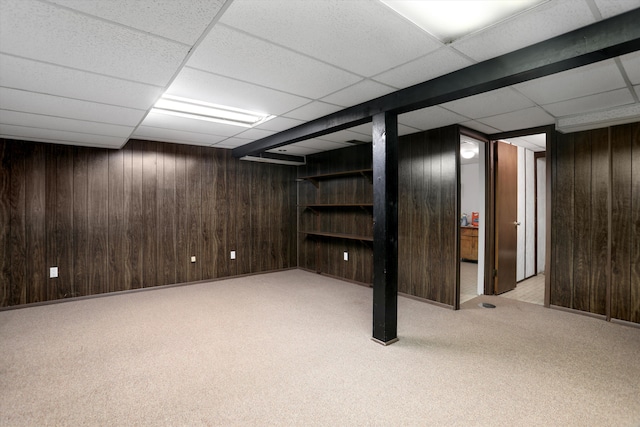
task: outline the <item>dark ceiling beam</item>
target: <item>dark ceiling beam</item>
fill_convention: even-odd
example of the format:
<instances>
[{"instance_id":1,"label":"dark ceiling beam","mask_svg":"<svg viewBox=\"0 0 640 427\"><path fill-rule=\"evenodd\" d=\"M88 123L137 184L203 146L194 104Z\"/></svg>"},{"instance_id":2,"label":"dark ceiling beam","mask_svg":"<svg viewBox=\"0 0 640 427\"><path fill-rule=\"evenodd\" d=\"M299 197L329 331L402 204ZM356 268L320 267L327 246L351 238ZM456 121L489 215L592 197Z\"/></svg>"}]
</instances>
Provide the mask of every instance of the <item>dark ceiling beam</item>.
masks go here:
<instances>
[{"instance_id":1,"label":"dark ceiling beam","mask_svg":"<svg viewBox=\"0 0 640 427\"><path fill-rule=\"evenodd\" d=\"M356 126L370 121L374 115L386 112L403 113L440 104L508 86L623 55L640 49L640 12L639 8L498 57L468 67L451 73L342 110L233 149L233 157L259 154L264 151Z\"/></svg>"}]
</instances>

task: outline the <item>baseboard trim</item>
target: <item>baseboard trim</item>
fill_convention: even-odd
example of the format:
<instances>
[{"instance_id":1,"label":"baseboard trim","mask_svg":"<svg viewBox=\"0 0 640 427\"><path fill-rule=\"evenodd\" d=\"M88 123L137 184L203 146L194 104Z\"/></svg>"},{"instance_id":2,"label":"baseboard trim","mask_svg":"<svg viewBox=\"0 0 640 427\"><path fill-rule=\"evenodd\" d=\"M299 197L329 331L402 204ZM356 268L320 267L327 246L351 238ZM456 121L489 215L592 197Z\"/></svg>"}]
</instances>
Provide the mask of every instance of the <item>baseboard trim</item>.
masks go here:
<instances>
[{"instance_id":1,"label":"baseboard trim","mask_svg":"<svg viewBox=\"0 0 640 427\"><path fill-rule=\"evenodd\" d=\"M415 300L421 302L426 303L437 306L443 308L452 309L450 310L455 310L454 306L439 302L420 297L400 292L398 292L398 295L407 298Z\"/></svg>"},{"instance_id":2,"label":"baseboard trim","mask_svg":"<svg viewBox=\"0 0 640 427\"><path fill-rule=\"evenodd\" d=\"M593 313L583 311L575 309L564 307L550 304L549 308L574 314L577 314L602 320L606 320L606 315L604 315Z\"/></svg>"},{"instance_id":3,"label":"baseboard trim","mask_svg":"<svg viewBox=\"0 0 640 427\"><path fill-rule=\"evenodd\" d=\"M613 323L631 327L636 328L640 328L640 323L638 323L617 319L612 318L610 321Z\"/></svg>"},{"instance_id":4,"label":"baseboard trim","mask_svg":"<svg viewBox=\"0 0 640 427\"><path fill-rule=\"evenodd\" d=\"M154 290L193 285L214 282L236 278L246 277L260 274L264 274L297 269L297 267L292 267L281 269L264 271L260 272L248 273L238 275L221 277L196 281L154 286L120 291L109 292L97 294L75 297L65 298L10 306L4 307L0 307L0 312L19 309L43 306L55 304L93 299L119 295L123 295Z\"/></svg>"},{"instance_id":5,"label":"baseboard trim","mask_svg":"<svg viewBox=\"0 0 640 427\"><path fill-rule=\"evenodd\" d=\"M370 288L372 288L372 284L364 282L357 281L334 275L316 271L314 270L302 267L297 267L297 269L308 272L321 275L324 276L354 284Z\"/></svg>"}]
</instances>

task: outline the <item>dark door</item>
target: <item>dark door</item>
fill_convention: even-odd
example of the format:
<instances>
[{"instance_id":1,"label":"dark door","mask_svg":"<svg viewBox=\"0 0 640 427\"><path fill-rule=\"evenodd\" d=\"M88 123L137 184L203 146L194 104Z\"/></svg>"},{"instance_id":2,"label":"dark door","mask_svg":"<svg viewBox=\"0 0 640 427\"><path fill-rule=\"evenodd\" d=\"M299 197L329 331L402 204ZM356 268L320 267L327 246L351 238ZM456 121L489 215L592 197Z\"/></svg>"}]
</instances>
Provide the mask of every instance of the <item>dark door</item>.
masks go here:
<instances>
[{"instance_id":1,"label":"dark door","mask_svg":"<svg viewBox=\"0 0 640 427\"><path fill-rule=\"evenodd\" d=\"M494 278L494 294L500 294L516 288L517 238L517 186L517 147L506 143L497 142L494 144L495 154L495 240L495 268L497 272Z\"/></svg>"}]
</instances>

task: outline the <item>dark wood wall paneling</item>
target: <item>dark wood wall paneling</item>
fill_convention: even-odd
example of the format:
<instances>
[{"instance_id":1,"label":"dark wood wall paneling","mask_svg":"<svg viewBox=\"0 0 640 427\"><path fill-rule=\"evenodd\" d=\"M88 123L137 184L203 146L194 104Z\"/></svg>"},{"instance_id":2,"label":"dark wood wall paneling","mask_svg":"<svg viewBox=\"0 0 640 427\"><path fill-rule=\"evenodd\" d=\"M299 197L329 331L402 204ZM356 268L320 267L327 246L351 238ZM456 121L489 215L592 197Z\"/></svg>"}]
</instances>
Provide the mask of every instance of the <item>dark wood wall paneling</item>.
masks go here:
<instances>
[{"instance_id":1,"label":"dark wood wall paneling","mask_svg":"<svg viewBox=\"0 0 640 427\"><path fill-rule=\"evenodd\" d=\"M550 300L551 304L610 317L640 324L640 171L640 123L607 128L562 135L558 135L556 146L552 148L553 170L552 252L553 262ZM611 245L611 259L607 254Z\"/></svg>"},{"instance_id":2,"label":"dark wood wall paneling","mask_svg":"<svg viewBox=\"0 0 640 427\"><path fill-rule=\"evenodd\" d=\"M400 292L454 307L457 276L457 179L456 154L459 144L458 127L450 127L401 137L399 148L398 252L399 256L398 288ZM300 182L300 230L318 230L371 235L371 213L359 209L323 210L318 216L303 205L317 203L373 203L372 185L366 180L348 177L319 182L319 190L307 181ZM357 241L302 236L299 243L300 254L299 265L307 269L367 284L373 281L372 248ZM306 166L299 168L298 176L302 177L351 170L371 168L371 145L364 145L308 156ZM342 255L345 250L349 251L349 261L345 262Z\"/></svg>"},{"instance_id":3,"label":"dark wood wall paneling","mask_svg":"<svg viewBox=\"0 0 640 427\"><path fill-rule=\"evenodd\" d=\"M0 140L0 275L0 307L169 284L182 283L294 267L296 263L295 167L250 163L233 159L229 150L132 140L120 151L6 140ZM50 279L48 269L53 266L59 267L59 278ZM230 250L237 250L237 260L230 260ZM190 257L196 255L196 262L191 264Z\"/></svg>"}]
</instances>

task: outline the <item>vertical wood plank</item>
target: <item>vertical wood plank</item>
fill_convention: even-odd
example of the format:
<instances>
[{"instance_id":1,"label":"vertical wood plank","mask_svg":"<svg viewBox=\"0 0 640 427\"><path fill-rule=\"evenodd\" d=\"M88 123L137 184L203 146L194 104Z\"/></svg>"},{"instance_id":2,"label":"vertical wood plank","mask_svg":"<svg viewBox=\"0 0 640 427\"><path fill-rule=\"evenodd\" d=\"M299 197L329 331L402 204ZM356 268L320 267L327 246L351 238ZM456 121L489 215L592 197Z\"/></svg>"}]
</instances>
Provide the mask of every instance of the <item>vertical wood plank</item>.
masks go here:
<instances>
[{"instance_id":1,"label":"vertical wood plank","mask_svg":"<svg viewBox=\"0 0 640 427\"><path fill-rule=\"evenodd\" d=\"M76 290L80 296L84 296L93 294L89 285L90 281L89 257L91 250L89 243L89 226L88 191L89 173L88 169L89 153L90 149L83 147L74 147L74 154L73 181L73 211L74 225L73 240L74 282Z\"/></svg>"},{"instance_id":2,"label":"vertical wood plank","mask_svg":"<svg viewBox=\"0 0 640 427\"><path fill-rule=\"evenodd\" d=\"M399 179L398 210L398 291L402 293L411 294L411 265L412 255L411 240L413 233L411 227L412 222L413 200L413 192L411 176L412 156L411 148L412 144L405 139L401 139L399 145L399 163L398 167Z\"/></svg>"},{"instance_id":3,"label":"vertical wood plank","mask_svg":"<svg viewBox=\"0 0 640 427\"><path fill-rule=\"evenodd\" d=\"M431 166L430 159L430 147L425 133L414 136L412 142L412 161L411 165L412 185L411 194L413 199L412 226L413 234L411 256L411 277L412 283L410 294L423 298L428 298L429 280L429 272L431 261L428 254L429 246L428 242L431 236L428 229L430 211L427 203L427 199L430 183Z\"/></svg>"},{"instance_id":4,"label":"vertical wood plank","mask_svg":"<svg viewBox=\"0 0 640 427\"><path fill-rule=\"evenodd\" d=\"M4 256L10 257L11 277L9 289L9 306L27 303L27 279L26 262L27 252L26 229L26 191L25 184L26 180L25 159L31 144L27 143L13 144L10 154L11 174L9 197L10 242L9 249Z\"/></svg>"},{"instance_id":5,"label":"vertical wood plank","mask_svg":"<svg viewBox=\"0 0 640 427\"><path fill-rule=\"evenodd\" d=\"M45 270L48 278L49 268L58 266L57 240L54 237L56 229L57 172L57 146L52 144L48 144L45 149L46 153L45 160L45 174L46 178L45 185L45 228L47 237L46 254L46 265ZM46 300L53 300L58 297L57 288L58 278L51 278L47 280L46 291Z\"/></svg>"},{"instance_id":6,"label":"vertical wood plank","mask_svg":"<svg viewBox=\"0 0 640 427\"><path fill-rule=\"evenodd\" d=\"M437 301L450 306L455 306L456 300L457 264L458 220L457 216L458 208L458 164L456 155L460 147L458 127L446 127L441 133L442 146L441 167L442 197L441 225L442 233L442 275L439 282L441 298Z\"/></svg>"},{"instance_id":7,"label":"vertical wood plank","mask_svg":"<svg viewBox=\"0 0 640 427\"><path fill-rule=\"evenodd\" d=\"M612 233L611 237L612 245L611 263L612 269L611 310L611 317L622 320L631 321L631 279L630 274L631 252L631 240L629 223L632 205L631 196L632 171L631 126L615 126L611 130L612 182Z\"/></svg>"},{"instance_id":8,"label":"vertical wood plank","mask_svg":"<svg viewBox=\"0 0 640 427\"><path fill-rule=\"evenodd\" d=\"M217 193L217 206L221 206L217 213L216 232L219 251L221 255L218 259L219 268L224 271L226 276L230 276L240 274L243 270L238 267L239 256L247 257L248 253L239 239L238 230L241 227L248 227L248 222L246 220L246 199L242 206L236 203L240 197L240 194L243 190L238 178L239 173L238 168L241 162L232 157L231 152L224 151L220 153L223 166L218 172L217 177L224 180L226 191ZM230 251L235 250L237 258L234 260L230 260ZM242 218L236 211L240 208L245 214ZM224 201L220 197L225 197Z\"/></svg>"},{"instance_id":9,"label":"vertical wood plank","mask_svg":"<svg viewBox=\"0 0 640 427\"><path fill-rule=\"evenodd\" d=\"M574 203L573 199L574 191L574 146L573 135L559 135L557 143L555 175L553 214L554 232L555 236L553 256L554 266L562 266L553 269L554 273L550 303L562 307L572 307L573 269L568 267L573 265L573 231Z\"/></svg>"},{"instance_id":10,"label":"vertical wood plank","mask_svg":"<svg viewBox=\"0 0 640 427\"><path fill-rule=\"evenodd\" d=\"M589 311L597 314L606 315L607 266L608 262L608 197L610 197L608 188L609 176L608 129L593 131L591 137L592 150L591 155L592 162L591 179L591 214L590 233L591 258L588 262L590 271L589 293L590 297L589 306Z\"/></svg>"},{"instance_id":11,"label":"vertical wood plank","mask_svg":"<svg viewBox=\"0 0 640 427\"><path fill-rule=\"evenodd\" d=\"M79 295L75 287L73 271L73 165L73 148L69 146L60 146L56 148L58 153L57 180L56 215L56 224L55 233L53 237L57 242L59 275L57 288L58 294L57 298L64 298L75 297Z\"/></svg>"},{"instance_id":12,"label":"vertical wood plank","mask_svg":"<svg viewBox=\"0 0 640 427\"><path fill-rule=\"evenodd\" d=\"M10 195L11 168L10 153L11 142L0 138L0 252L4 254L8 254L10 249L11 222L10 221L10 207L9 203ZM11 272L10 257L3 255L0 259L0 307L5 307L10 305L11 298L10 295Z\"/></svg>"},{"instance_id":13,"label":"vertical wood plank","mask_svg":"<svg viewBox=\"0 0 640 427\"><path fill-rule=\"evenodd\" d=\"M203 201L202 194L202 170L205 163L203 157L204 148L198 147L192 147L186 159L187 173L187 192L188 214L187 223L188 235L187 256L196 256L196 263L189 262L187 281L197 281L202 279L202 263L200 259L202 255L202 246L201 239L203 227L202 214L201 210Z\"/></svg>"},{"instance_id":14,"label":"vertical wood plank","mask_svg":"<svg viewBox=\"0 0 640 427\"><path fill-rule=\"evenodd\" d=\"M224 181L218 183L216 178L220 162L216 160L223 151L210 148L203 148L201 166L202 164L202 185L201 189L202 199L202 251L200 257L202 275L202 279L211 279L217 277L217 259L221 254L216 243L216 229L215 229L217 210L217 191L225 191L224 188L220 188Z\"/></svg>"},{"instance_id":15,"label":"vertical wood plank","mask_svg":"<svg viewBox=\"0 0 640 427\"><path fill-rule=\"evenodd\" d=\"M574 240L573 267L572 308L583 311L589 311L590 297L590 279L591 245L591 192L592 184L591 180L592 174L591 162L592 158L591 145L591 132L582 132L575 135L574 140L574 153L575 157L574 164L574 206L573 232Z\"/></svg>"},{"instance_id":16,"label":"vertical wood plank","mask_svg":"<svg viewBox=\"0 0 640 427\"><path fill-rule=\"evenodd\" d=\"M151 287L157 285L157 275L158 265L157 246L160 235L158 229L158 193L160 177L158 175L158 148L159 144L145 140L142 144L142 223L143 230L142 251L143 256L142 261L142 275L143 287Z\"/></svg>"},{"instance_id":17,"label":"vertical wood plank","mask_svg":"<svg viewBox=\"0 0 640 427\"><path fill-rule=\"evenodd\" d=\"M235 274L246 274L251 272L251 261L253 254L253 228L254 224L251 223L251 183L251 166L249 162L239 161L234 159L229 163L233 163L236 173L234 184L235 199L237 203L235 207L236 231L236 249L237 258L235 261L236 270Z\"/></svg>"},{"instance_id":18,"label":"vertical wood plank","mask_svg":"<svg viewBox=\"0 0 640 427\"><path fill-rule=\"evenodd\" d=\"M640 323L640 123L629 124L632 140L631 142L632 146L632 172L631 193L632 203L629 223L631 240L630 273L631 298L630 299L630 321L636 323Z\"/></svg>"},{"instance_id":19,"label":"vertical wood plank","mask_svg":"<svg viewBox=\"0 0 640 427\"><path fill-rule=\"evenodd\" d=\"M108 202L109 198L108 191L109 174L108 169L108 153L106 149L92 149L88 154L88 196L87 200L88 220L89 276L89 294L96 294L108 292L109 267L108 262Z\"/></svg>"},{"instance_id":20,"label":"vertical wood plank","mask_svg":"<svg viewBox=\"0 0 640 427\"><path fill-rule=\"evenodd\" d=\"M430 159L431 167L430 182L427 203L430 208L429 227L429 232L431 237L429 243L429 258L431 261L429 272L429 284L428 299L436 301L440 301L442 297L441 292L441 283L443 275L443 262L444 262L442 249L443 245L443 235L442 226L443 222L442 211L442 198L443 194L442 167L443 142L440 130L429 131L429 145L432 147Z\"/></svg>"},{"instance_id":21,"label":"vertical wood plank","mask_svg":"<svg viewBox=\"0 0 640 427\"><path fill-rule=\"evenodd\" d=\"M26 186L26 220L27 258L27 303L46 301L46 241L45 218L45 144L33 144L29 155L26 160L27 179Z\"/></svg>"},{"instance_id":22,"label":"vertical wood plank","mask_svg":"<svg viewBox=\"0 0 640 427\"><path fill-rule=\"evenodd\" d=\"M188 273L191 265L190 261L189 244L189 230L188 226L189 212L190 205L187 196L188 187L187 184L187 154L191 147L180 144L175 146L175 205L175 241L176 245L175 254L175 280L171 283L184 283L188 281Z\"/></svg>"},{"instance_id":23,"label":"vertical wood plank","mask_svg":"<svg viewBox=\"0 0 640 427\"><path fill-rule=\"evenodd\" d=\"M108 292L120 291L130 289L129 284L125 282L125 262L124 258L126 242L125 227L125 219L129 215L125 210L124 197L124 150L110 150L107 155L108 159L108 213L107 217L108 223Z\"/></svg>"},{"instance_id":24,"label":"vertical wood plank","mask_svg":"<svg viewBox=\"0 0 640 427\"><path fill-rule=\"evenodd\" d=\"M137 289L143 287L143 233L144 227L143 212L143 145L142 141L132 140L124 147L124 210L127 214L124 223L125 242L124 255L124 279L128 289Z\"/></svg>"},{"instance_id":25,"label":"vertical wood plank","mask_svg":"<svg viewBox=\"0 0 640 427\"><path fill-rule=\"evenodd\" d=\"M158 179L160 184L158 194L158 220L159 238L157 242L158 246L158 257L157 264L158 270L157 285L164 285L176 283L176 199L175 195L176 175L176 148L174 144L162 144L158 151L159 160L158 163Z\"/></svg>"}]
</instances>

